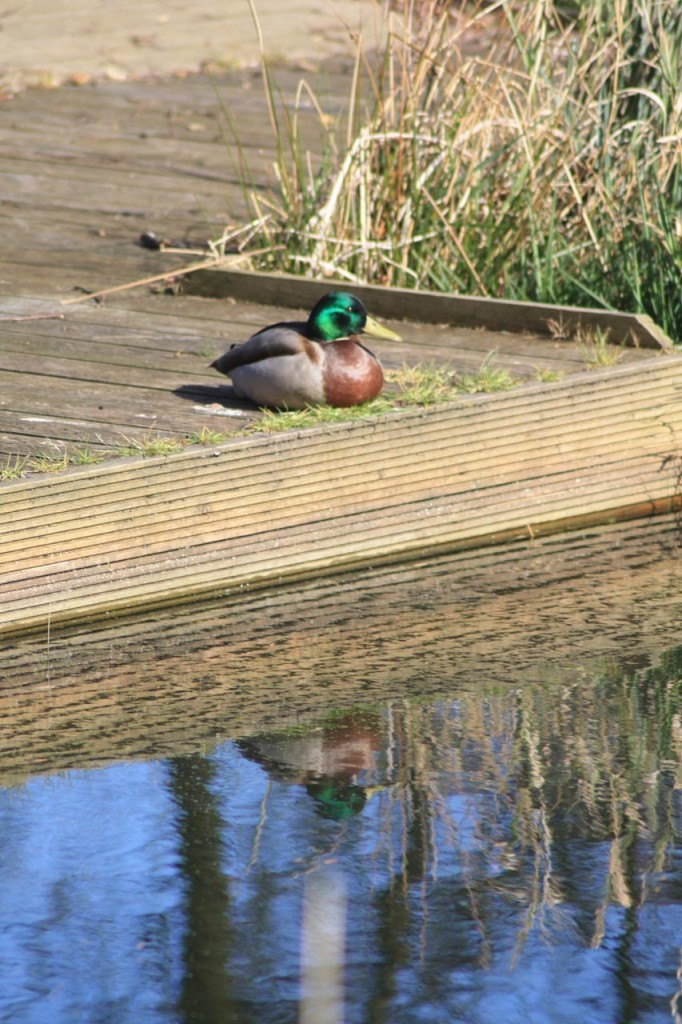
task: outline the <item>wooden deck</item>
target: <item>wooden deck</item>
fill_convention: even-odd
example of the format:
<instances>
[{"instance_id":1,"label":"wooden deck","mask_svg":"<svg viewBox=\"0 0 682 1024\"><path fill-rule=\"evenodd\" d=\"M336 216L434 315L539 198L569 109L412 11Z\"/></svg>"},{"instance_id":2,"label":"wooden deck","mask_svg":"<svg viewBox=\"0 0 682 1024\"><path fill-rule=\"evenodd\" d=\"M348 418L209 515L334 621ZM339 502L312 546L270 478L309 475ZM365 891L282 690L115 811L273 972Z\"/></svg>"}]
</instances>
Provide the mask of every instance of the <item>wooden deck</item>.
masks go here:
<instances>
[{"instance_id":1,"label":"wooden deck","mask_svg":"<svg viewBox=\"0 0 682 1024\"><path fill-rule=\"evenodd\" d=\"M580 343L551 337L550 318L575 328L570 311L357 288L374 314L393 320L405 341L375 346L386 366L431 361L472 370L494 349L498 362L526 382L511 393L465 397L445 407L392 414L381 419L268 438L256 435L155 458L113 458L122 447L141 446L152 438L184 438L207 428L234 435L260 414L235 397L207 365L217 354L261 325L309 307L328 283L265 280L240 272L195 275L183 296L143 288L113 294L103 302L63 305L62 300L182 266L189 255L147 252L136 243L143 229L186 245L204 241L244 215L243 197L224 137L214 81L199 77L172 81L111 83L22 94L0 105L0 134L9 145L1 170L13 198L1 212L7 237L17 238L16 251L0 258L0 450L6 468L18 467L33 475L0 483L0 632L44 629L63 623L369 564L526 537L582 524L661 513L679 505L682 363L647 319L583 312L582 323L610 328L612 341L629 341L614 367L588 372ZM235 72L216 83L224 104L238 108L241 140L259 166L264 187L272 151L262 91L253 72ZM58 473L34 473L40 453L58 463L65 454L87 463ZM280 72L285 97L295 91L298 73ZM537 382L539 369L563 374L555 383ZM343 69L326 71L340 97ZM87 462L100 452L111 458L94 466Z\"/></svg>"},{"instance_id":2,"label":"wooden deck","mask_svg":"<svg viewBox=\"0 0 682 1024\"><path fill-rule=\"evenodd\" d=\"M155 438L182 438L206 429L223 432L237 431L260 416L250 403L235 401L225 380L207 365L234 341L242 340L266 323L304 314L309 287L296 281L287 291L302 296L299 308L275 304L146 295L110 302L58 308L53 301L29 297L0 299L0 375L0 453L6 463L25 456L24 473L39 464L34 457L42 453L59 465L63 455L111 455ZM373 310L403 334L403 343L372 343L388 369L407 363L446 363L455 369L473 371L494 351L496 365L506 367L518 380L533 381L544 370L563 376L585 372L586 352L574 341L557 341L522 331L503 331L451 322L460 312L443 314L444 323L428 323L420 318L404 321L385 317L398 296L373 295ZM655 350L625 347L617 353L619 367L651 361ZM401 299L405 311L425 307L411 296ZM261 284L267 298L269 281Z\"/></svg>"},{"instance_id":3,"label":"wooden deck","mask_svg":"<svg viewBox=\"0 0 682 1024\"><path fill-rule=\"evenodd\" d=\"M676 355L653 356L598 372L583 371L553 383L529 383L503 393L467 396L448 404L271 436L256 434L163 457L122 459L3 484L0 510L0 631L39 629L70 621L252 587L459 548L477 547L615 519L643 517L677 508L680 502L680 459L682 360ZM98 383L94 400L106 405L107 385ZM429 307L430 297L408 296L412 305ZM217 409L236 411L229 393ZM293 283L279 282L283 293L291 294ZM169 394L168 403L185 399Z\"/></svg>"},{"instance_id":4,"label":"wooden deck","mask_svg":"<svg viewBox=\"0 0 682 1024\"><path fill-rule=\"evenodd\" d=\"M61 305L63 300L170 270L192 261L192 255L146 251L137 244L142 232L150 230L181 247L201 246L229 223L242 223L246 212L231 136L222 111L231 110L249 164L264 189L274 153L260 74L244 69L216 79L206 75L164 80L112 82L25 92L0 105L0 136L6 152L0 164L9 201L0 210L4 236L16 242L0 256L0 459L44 454L58 463L64 452L103 451L156 437L181 436L207 428L240 429L254 411L236 403L222 414L210 407L222 380L207 366L217 354L264 323L290 314L264 286L247 294L250 301L213 302L144 288L112 294L99 304ZM539 339L543 324L497 322L493 332L477 323L448 325L445 313L442 324L404 326L405 345L376 346L388 368L404 361L446 362L472 369L494 348L500 363L522 378L531 379L540 368L569 374L584 368L584 354L575 343ZM320 86L341 115L348 90L348 70L339 62L327 65ZM301 73L281 67L276 76L284 100L292 103ZM645 359L651 353L628 348L621 361ZM301 129L316 147L314 120L304 121ZM409 303L397 315L410 318ZM262 310L252 303L260 299L269 305ZM376 313L390 314L391 302Z\"/></svg>"}]
</instances>

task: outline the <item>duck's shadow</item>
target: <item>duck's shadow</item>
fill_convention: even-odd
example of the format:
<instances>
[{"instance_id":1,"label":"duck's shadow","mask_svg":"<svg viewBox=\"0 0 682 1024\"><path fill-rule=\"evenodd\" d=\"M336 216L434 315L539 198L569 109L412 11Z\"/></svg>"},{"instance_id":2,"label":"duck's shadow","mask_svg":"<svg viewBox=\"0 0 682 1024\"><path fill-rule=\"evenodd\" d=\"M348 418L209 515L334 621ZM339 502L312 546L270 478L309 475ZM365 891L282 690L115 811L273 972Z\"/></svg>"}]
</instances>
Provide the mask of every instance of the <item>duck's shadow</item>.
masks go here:
<instances>
[{"instance_id":1,"label":"duck's shadow","mask_svg":"<svg viewBox=\"0 0 682 1024\"><path fill-rule=\"evenodd\" d=\"M256 405L249 400L237 396L233 387L229 385L220 385L212 386L200 384L185 384L174 389L173 393L182 399L192 402L196 406L204 406L212 411L220 413L222 408L228 416L232 412L236 415L241 412L248 413L257 409Z\"/></svg>"}]
</instances>

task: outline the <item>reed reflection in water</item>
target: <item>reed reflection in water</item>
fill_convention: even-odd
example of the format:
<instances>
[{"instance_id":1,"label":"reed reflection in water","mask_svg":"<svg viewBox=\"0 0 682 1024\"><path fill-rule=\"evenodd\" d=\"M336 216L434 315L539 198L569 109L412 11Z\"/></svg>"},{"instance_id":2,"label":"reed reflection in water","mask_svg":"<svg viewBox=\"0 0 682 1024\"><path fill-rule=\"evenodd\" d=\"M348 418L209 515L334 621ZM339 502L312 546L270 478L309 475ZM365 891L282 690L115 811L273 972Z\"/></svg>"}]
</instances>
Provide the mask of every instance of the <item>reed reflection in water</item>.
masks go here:
<instances>
[{"instance_id":1,"label":"reed reflection in water","mask_svg":"<svg viewBox=\"0 0 682 1024\"><path fill-rule=\"evenodd\" d=\"M682 872L682 648L675 648L648 669L633 669L613 660L587 664L519 687L453 686L450 697L434 701L382 701L321 715L314 721L217 745L207 753L34 779L0 795L1 1020L21 1022L126 1021L181 1022L416 1022L668 1022L681 1020ZM332 920L319 907L329 893Z\"/></svg>"}]
</instances>

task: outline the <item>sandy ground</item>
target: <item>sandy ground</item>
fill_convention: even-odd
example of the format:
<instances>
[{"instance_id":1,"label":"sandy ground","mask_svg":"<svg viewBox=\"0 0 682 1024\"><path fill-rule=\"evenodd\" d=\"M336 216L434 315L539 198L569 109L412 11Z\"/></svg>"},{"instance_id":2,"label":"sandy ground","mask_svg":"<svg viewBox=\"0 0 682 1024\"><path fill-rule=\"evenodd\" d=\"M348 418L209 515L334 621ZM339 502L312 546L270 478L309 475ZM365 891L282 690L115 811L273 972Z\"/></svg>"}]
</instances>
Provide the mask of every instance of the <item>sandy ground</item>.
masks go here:
<instances>
[{"instance_id":1,"label":"sandy ground","mask_svg":"<svg viewBox=\"0 0 682 1024\"><path fill-rule=\"evenodd\" d=\"M47 0L17 0L0 9L0 89L6 94L31 86L54 86L66 82L80 83L96 78L120 79L196 71L208 65L227 67L248 65L259 60L259 38L248 0L118 0L73 0L63 5ZM367 46L375 40L381 4L370 0L254 0L266 53L271 57L312 64L330 55L353 51L353 37L360 31Z\"/></svg>"}]
</instances>

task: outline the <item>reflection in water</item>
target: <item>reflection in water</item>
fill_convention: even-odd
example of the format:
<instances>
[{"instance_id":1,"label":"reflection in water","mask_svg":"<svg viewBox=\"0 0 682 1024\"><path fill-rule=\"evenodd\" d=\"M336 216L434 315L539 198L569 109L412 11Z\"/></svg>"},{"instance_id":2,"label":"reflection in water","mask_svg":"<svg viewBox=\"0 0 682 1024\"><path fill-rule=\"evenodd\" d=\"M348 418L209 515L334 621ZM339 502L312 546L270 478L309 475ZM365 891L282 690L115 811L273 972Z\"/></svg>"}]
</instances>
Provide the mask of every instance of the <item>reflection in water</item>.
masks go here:
<instances>
[{"instance_id":1,"label":"reflection in water","mask_svg":"<svg viewBox=\"0 0 682 1024\"><path fill-rule=\"evenodd\" d=\"M291 730L284 734L262 734L238 742L239 751L263 767L272 779L302 784L314 800L318 811L325 816L339 820L360 812L373 788L368 782L374 777L379 781L381 769L376 759L383 742L381 717L376 711L332 714L318 726L299 731ZM357 784L362 777L364 785Z\"/></svg>"},{"instance_id":2,"label":"reflection in water","mask_svg":"<svg viewBox=\"0 0 682 1024\"><path fill-rule=\"evenodd\" d=\"M180 873L185 885L184 906L186 919L183 940L183 983L178 1005L183 1020L193 1021L233 1021L229 965L231 944L231 932L229 922L229 899L226 882L222 872L222 819L210 785L215 773L215 765L208 759L190 756L170 760L169 765L169 783L177 808L176 824Z\"/></svg>"},{"instance_id":3,"label":"reflection in water","mask_svg":"<svg viewBox=\"0 0 682 1024\"><path fill-rule=\"evenodd\" d=\"M346 890L343 877L338 871L327 868L310 874L305 886L301 930L301 971L300 1024L341 1024L344 1017L343 970L345 959L345 940Z\"/></svg>"},{"instance_id":4,"label":"reflection in water","mask_svg":"<svg viewBox=\"0 0 682 1024\"><path fill-rule=\"evenodd\" d=\"M49 777L3 793L0 803L0 960L3 968L0 1019L15 1022L127 1021L184 1024L199 1022L325 1022L324 1013L301 1001L301 963L309 965L308 991L325 975L331 992L343 976L344 1021L398 1024L420 1021L512 1022L679 1022L682 931L682 648L676 648L651 669L629 670L615 662L519 688L452 688L451 697L437 702L388 702L324 716L315 723L218 745L204 755ZM326 946L304 892L325 893L335 911ZM332 998L329 1021L341 1020Z\"/></svg>"}]
</instances>

